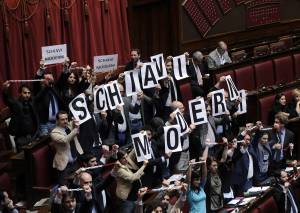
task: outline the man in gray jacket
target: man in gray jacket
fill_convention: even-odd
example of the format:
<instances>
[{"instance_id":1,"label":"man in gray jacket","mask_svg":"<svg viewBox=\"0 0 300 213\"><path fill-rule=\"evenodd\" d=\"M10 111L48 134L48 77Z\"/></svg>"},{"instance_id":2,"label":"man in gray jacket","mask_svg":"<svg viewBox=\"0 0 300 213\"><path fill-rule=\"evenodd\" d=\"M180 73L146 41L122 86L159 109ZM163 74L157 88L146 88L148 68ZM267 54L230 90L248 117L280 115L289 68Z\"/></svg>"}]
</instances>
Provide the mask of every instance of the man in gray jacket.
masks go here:
<instances>
[{"instance_id":1,"label":"man in gray jacket","mask_svg":"<svg viewBox=\"0 0 300 213\"><path fill-rule=\"evenodd\" d=\"M208 59L208 65L209 69L215 69L225 64L232 63L232 62L229 56L227 49L227 45L224 41L220 41L219 43L218 41L218 47L210 53L207 59Z\"/></svg>"}]
</instances>

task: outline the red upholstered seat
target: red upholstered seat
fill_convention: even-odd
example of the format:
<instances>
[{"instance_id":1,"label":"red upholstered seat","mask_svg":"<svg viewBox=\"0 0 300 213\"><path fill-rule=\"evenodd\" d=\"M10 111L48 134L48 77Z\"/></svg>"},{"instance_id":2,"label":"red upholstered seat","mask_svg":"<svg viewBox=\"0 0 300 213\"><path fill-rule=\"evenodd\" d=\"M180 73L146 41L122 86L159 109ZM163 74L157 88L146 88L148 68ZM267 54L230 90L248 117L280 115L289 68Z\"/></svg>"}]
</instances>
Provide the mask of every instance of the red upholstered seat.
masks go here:
<instances>
[{"instance_id":1,"label":"red upholstered seat","mask_svg":"<svg viewBox=\"0 0 300 213\"><path fill-rule=\"evenodd\" d=\"M274 213L278 213L278 208L276 203L273 197L273 196L269 197L268 199L258 206L258 208L260 213L270 212Z\"/></svg>"},{"instance_id":2,"label":"red upholstered seat","mask_svg":"<svg viewBox=\"0 0 300 213\"><path fill-rule=\"evenodd\" d=\"M223 73L216 74L216 81L219 81L220 77L230 75L234 83L236 82L235 80L235 76L233 70L228 70L230 71L221 72ZM228 90L226 82L222 82L220 86L220 89L225 89L227 92Z\"/></svg>"},{"instance_id":3,"label":"red upholstered seat","mask_svg":"<svg viewBox=\"0 0 300 213\"><path fill-rule=\"evenodd\" d=\"M258 63L254 65L255 69L255 75L256 83L256 87L259 88L263 86L270 86L274 84L275 83L273 69L273 64L271 60L263 62L259 63Z\"/></svg>"},{"instance_id":4,"label":"red upholstered seat","mask_svg":"<svg viewBox=\"0 0 300 213\"><path fill-rule=\"evenodd\" d=\"M11 189L12 189L10 177L8 174L9 173L3 173L1 174L0 175L0 190L8 192L9 195L11 195Z\"/></svg>"},{"instance_id":5,"label":"red upholstered seat","mask_svg":"<svg viewBox=\"0 0 300 213\"><path fill-rule=\"evenodd\" d=\"M33 182L33 186L38 187L47 187L51 186L52 183L53 185L53 178L52 180L53 174L52 170L53 154L51 148L47 145L45 145L38 149L32 153L33 161L33 167L34 177L36 178L34 184Z\"/></svg>"},{"instance_id":6,"label":"red upholstered seat","mask_svg":"<svg viewBox=\"0 0 300 213\"><path fill-rule=\"evenodd\" d=\"M188 109L188 101L193 99L192 93L191 86L189 82L184 83L180 84L180 91L182 95L182 102L186 109Z\"/></svg>"},{"instance_id":7,"label":"red upholstered seat","mask_svg":"<svg viewBox=\"0 0 300 213\"><path fill-rule=\"evenodd\" d=\"M274 102L275 96L276 95L272 95L270 96L269 96L259 99L259 110L260 116L259 115L260 120L264 123L262 124L268 124L268 119L270 110Z\"/></svg>"},{"instance_id":8,"label":"red upholstered seat","mask_svg":"<svg viewBox=\"0 0 300 213\"><path fill-rule=\"evenodd\" d=\"M300 53L298 54L293 55L294 63L295 74L295 78L298 79L300 78Z\"/></svg>"},{"instance_id":9,"label":"red upholstered seat","mask_svg":"<svg viewBox=\"0 0 300 213\"><path fill-rule=\"evenodd\" d=\"M291 56L287 56L275 59L274 60L275 70L276 82L275 82L276 84L285 83L283 84L293 81L293 75L294 77L293 70L293 62Z\"/></svg>"},{"instance_id":10,"label":"red upholstered seat","mask_svg":"<svg viewBox=\"0 0 300 213\"><path fill-rule=\"evenodd\" d=\"M260 213L259 209L257 208L256 208L252 210L251 213Z\"/></svg>"},{"instance_id":11,"label":"red upholstered seat","mask_svg":"<svg viewBox=\"0 0 300 213\"><path fill-rule=\"evenodd\" d=\"M256 89L254 73L254 70L252 66L247 66L235 70L236 86L239 90L242 89L250 90L254 90Z\"/></svg>"}]
</instances>

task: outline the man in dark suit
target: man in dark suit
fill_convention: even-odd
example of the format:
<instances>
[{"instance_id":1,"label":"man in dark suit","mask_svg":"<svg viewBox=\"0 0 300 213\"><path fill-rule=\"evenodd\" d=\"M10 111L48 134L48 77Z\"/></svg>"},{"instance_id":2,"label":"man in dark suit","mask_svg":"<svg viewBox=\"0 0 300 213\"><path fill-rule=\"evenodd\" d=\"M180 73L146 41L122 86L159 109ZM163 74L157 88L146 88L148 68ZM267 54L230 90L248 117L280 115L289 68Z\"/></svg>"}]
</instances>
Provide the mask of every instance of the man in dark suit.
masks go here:
<instances>
[{"instance_id":1,"label":"man in dark suit","mask_svg":"<svg viewBox=\"0 0 300 213\"><path fill-rule=\"evenodd\" d=\"M15 140L18 152L22 146L26 145L32 142L32 141L38 133L39 120L36 112L35 103L35 98L31 98L31 92L28 86L22 85L19 88L19 97L20 98L16 99L11 96L9 92L10 82L6 81L3 85L3 99L4 103L8 106L12 114L11 119L9 125L9 133L15 136Z\"/></svg>"},{"instance_id":2,"label":"man in dark suit","mask_svg":"<svg viewBox=\"0 0 300 213\"><path fill-rule=\"evenodd\" d=\"M250 143L251 143L251 139L250 135L246 134L244 137L244 142L239 145L235 151L232 157L233 167L231 181L232 179L233 192L234 190L235 195L241 195L250 188L252 187L252 182L254 174L254 171L257 170L256 165L258 165L258 163L253 161L255 161L256 160L254 151Z\"/></svg>"},{"instance_id":3,"label":"man in dark suit","mask_svg":"<svg viewBox=\"0 0 300 213\"><path fill-rule=\"evenodd\" d=\"M81 212L90 213L94 212L101 213L109 212L109 210L110 204L108 203L109 199L107 199L108 195L105 189L108 185L106 184L100 184L94 185L93 182L92 175L87 172L83 172L79 174L80 187L85 191L81 191L76 194L77 200L77 201L81 203Z\"/></svg>"},{"instance_id":4,"label":"man in dark suit","mask_svg":"<svg viewBox=\"0 0 300 213\"><path fill-rule=\"evenodd\" d=\"M56 115L59 111L64 109L63 103L59 95L58 89L56 87L53 76L52 74L45 74L46 66L45 68L44 62L45 61L41 60L40 65L40 67L36 74L35 79L44 79L43 83L41 85L40 82L35 82L33 86L34 86L34 94L38 94L41 89L43 90L43 94L38 96L40 97L37 100L38 104L36 105L40 121L40 134L41 136L48 135L51 131L51 130L55 128Z\"/></svg>"},{"instance_id":5,"label":"man in dark suit","mask_svg":"<svg viewBox=\"0 0 300 213\"><path fill-rule=\"evenodd\" d=\"M164 121L168 121L169 115L172 111L171 106L171 102L181 100L181 96L178 84L174 77L172 57L170 55L165 61L166 68L168 76L160 81L161 88L159 91L160 104L158 105L160 110L158 110L157 115L157 116L162 117Z\"/></svg>"},{"instance_id":6,"label":"man in dark suit","mask_svg":"<svg viewBox=\"0 0 300 213\"><path fill-rule=\"evenodd\" d=\"M279 113L275 115L274 128L275 131L272 132L270 144L273 154L272 170L276 170L285 168L286 162L287 159L291 159L295 157L293 152L294 148L294 133L284 127L288 123L288 118L285 113L283 113L279 112L281 113Z\"/></svg>"},{"instance_id":7,"label":"man in dark suit","mask_svg":"<svg viewBox=\"0 0 300 213\"><path fill-rule=\"evenodd\" d=\"M199 96L204 97L205 95L205 93L203 85L203 80L204 76L207 76L208 72L208 68L206 63L205 63L203 54L199 51L197 51L193 53L193 59L191 63L189 64L188 69L188 75L190 76L191 80L191 87L194 98L195 97Z\"/></svg>"},{"instance_id":8,"label":"man in dark suit","mask_svg":"<svg viewBox=\"0 0 300 213\"><path fill-rule=\"evenodd\" d=\"M292 189L292 187L288 181L289 178L287 172L283 171L285 170L275 171L275 176L277 183L274 188L274 191L273 196L277 204L278 210L278 212L294 213L298 212L299 206L299 204L297 200L294 192ZM298 188L300 179L298 177L297 182L293 184L297 186Z\"/></svg>"},{"instance_id":9,"label":"man in dark suit","mask_svg":"<svg viewBox=\"0 0 300 213\"><path fill-rule=\"evenodd\" d=\"M148 164L145 170L144 169L144 174L141 178L142 185L147 187L152 188L160 184L163 179L165 174L168 173L164 170L166 170L166 166L167 160L170 156L170 154L167 154L163 155L159 152L158 143L155 139L152 138L152 131L150 127L145 127L144 130L147 134L150 146L151 159L148 160Z\"/></svg>"}]
</instances>

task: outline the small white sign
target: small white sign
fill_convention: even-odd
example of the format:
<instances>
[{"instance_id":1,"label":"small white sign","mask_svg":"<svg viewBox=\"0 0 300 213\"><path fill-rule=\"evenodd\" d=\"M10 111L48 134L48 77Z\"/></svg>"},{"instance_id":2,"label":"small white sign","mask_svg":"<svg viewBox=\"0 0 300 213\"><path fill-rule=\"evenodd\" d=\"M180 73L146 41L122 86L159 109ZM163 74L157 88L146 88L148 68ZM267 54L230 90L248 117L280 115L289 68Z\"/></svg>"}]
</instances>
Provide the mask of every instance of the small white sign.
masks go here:
<instances>
[{"instance_id":1,"label":"small white sign","mask_svg":"<svg viewBox=\"0 0 300 213\"><path fill-rule=\"evenodd\" d=\"M67 57L67 45L65 44L60 44L62 45L58 45L46 46L42 47L42 58L45 62L45 65L53 64L62 63L64 62L66 57Z\"/></svg>"},{"instance_id":2,"label":"small white sign","mask_svg":"<svg viewBox=\"0 0 300 213\"><path fill-rule=\"evenodd\" d=\"M94 71L97 72L103 72L107 71L116 70L117 69L118 61L118 54L114 54L112 55L94 56Z\"/></svg>"}]
</instances>

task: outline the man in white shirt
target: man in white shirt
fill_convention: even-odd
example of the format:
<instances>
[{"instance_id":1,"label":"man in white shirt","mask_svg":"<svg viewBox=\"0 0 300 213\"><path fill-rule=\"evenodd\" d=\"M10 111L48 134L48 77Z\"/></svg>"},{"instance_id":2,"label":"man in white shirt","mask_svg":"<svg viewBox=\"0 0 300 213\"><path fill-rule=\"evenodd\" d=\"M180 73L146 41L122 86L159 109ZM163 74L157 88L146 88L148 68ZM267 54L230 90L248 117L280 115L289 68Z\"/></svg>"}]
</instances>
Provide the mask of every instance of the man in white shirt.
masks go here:
<instances>
[{"instance_id":1,"label":"man in white shirt","mask_svg":"<svg viewBox=\"0 0 300 213\"><path fill-rule=\"evenodd\" d=\"M204 97L205 93L203 85L203 79L208 77L209 76L208 71L207 62L206 64L203 54L199 51L197 51L193 53L193 59L190 63L188 67L188 73L191 79L191 84L192 92L194 97L200 96Z\"/></svg>"}]
</instances>

